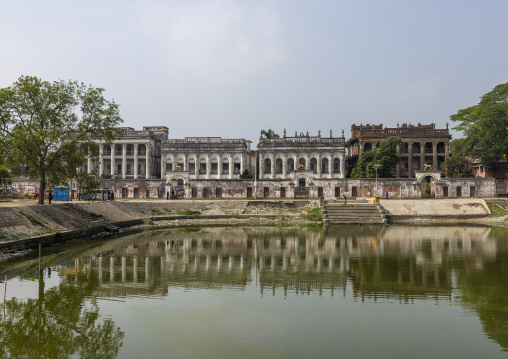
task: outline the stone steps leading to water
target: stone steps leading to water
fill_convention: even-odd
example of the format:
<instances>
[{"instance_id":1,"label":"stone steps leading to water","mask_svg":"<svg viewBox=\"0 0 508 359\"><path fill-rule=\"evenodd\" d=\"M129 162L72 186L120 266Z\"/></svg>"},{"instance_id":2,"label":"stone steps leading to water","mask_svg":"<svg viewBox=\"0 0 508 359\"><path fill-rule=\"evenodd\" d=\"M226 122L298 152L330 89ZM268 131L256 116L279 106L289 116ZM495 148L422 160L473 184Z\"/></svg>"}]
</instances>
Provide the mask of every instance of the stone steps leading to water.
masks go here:
<instances>
[{"instance_id":1,"label":"stone steps leading to water","mask_svg":"<svg viewBox=\"0 0 508 359\"><path fill-rule=\"evenodd\" d=\"M387 222L386 216L383 211L378 205L370 204L354 204L346 205L340 204L342 205L324 205L322 208L323 220L325 225L344 224L383 224Z\"/></svg>"}]
</instances>

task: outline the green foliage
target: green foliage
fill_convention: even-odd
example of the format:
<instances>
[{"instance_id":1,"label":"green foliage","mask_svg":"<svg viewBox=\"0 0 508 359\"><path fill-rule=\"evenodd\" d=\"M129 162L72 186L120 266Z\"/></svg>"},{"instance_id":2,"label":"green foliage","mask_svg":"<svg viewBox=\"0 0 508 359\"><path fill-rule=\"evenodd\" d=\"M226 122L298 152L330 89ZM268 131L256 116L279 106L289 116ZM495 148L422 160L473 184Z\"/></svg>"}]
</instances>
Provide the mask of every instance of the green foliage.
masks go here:
<instances>
[{"instance_id":1,"label":"green foliage","mask_svg":"<svg viewBox=\"0 0 508 359\"><path fill-rule=\"evenodd\" d=\"M22 76L10 87L0 89L0 139L6 149L6 161L11 169L19 168L20 164L27 167L30 175L40 179L40 192L44 193L46 182L61 183L73 178L88 152L96 154L97 150L91 139L102 139L110 143L116 136L114 129L122 121L119 115L118 105L105 99L103 95L104 89L91 87L74 81L56 81L52 83L30 76ZM44 203L44 196L39 196L39 203Z\"/></svg>"},{"instance_id":2,"label":"green foliage","mask_svg":"<svg viewBox=\"0 0 508 359\"><path fill-rule=\"evenodd\" d=\"M151 208L150 211L151 214L154 215L161 215L165 213L161 211L161 210L153 208Z\"/></svg>"},{"instance_id":3,"label":"green foliage","mask_svg":"<svg viewBox=\"0 0 508 359\"><path fill-rule=\"evenodd\" d=\"M494 218L507 216L508 214L508 210L497 204L490 202L486 202L487 205L491 213L490 217Z\"/></svg>"},{"instance_id":4,"label":"green foliage","mask_svg":"<svg viewBox=\"0 0 508 359\"><path fill-rule=\"evenodd\" d=\"M80 198L84 195L88 195L91 200L95 199L95 195L97 190L100 186L100 181L97 180L92 176L90 174L81 172L75 176L75 180L77 184L78 192L78 198Z\"/></svg>"},{"instance_id":5,"label":"green foliage","mask_svg":"<svg viewBox=\"0 0 508 359\"><path fill-rule=\"evenodd\" d=\"M431 197L431 184L427 182L423 182L421 186L422 186L421 193L421 197L423 198L427 198Z\"/></svg>"},{"instance_id":6,"label":"green foliage","mask_svg":"<svg viewBox=\"0 0 508 359\"><path fill-rule=\"evenodd\" d=\"M471 170L466 168L467 147L464 138L460 138L450 141L450 147L451 153L449 157L446 161L441 164L441 169L443 170L448 169L448 176L456 178L459 177L473 177L473 174Z\"/></svg>"},{"instance_id":7,"label":"green foliage","mask_svg":"<svg viewBox=\"0 0 508 359\"><path fill-rule=\"evenodd\" d=\"M310 208L309 210L308 208L307 214L303 214L302 217L304 219L312 221L322 221L322 216L321 209L319 208Z\"/></svg>"},{"instance_id":8,"label":"green foliage","mask_svg":"<svg viewBox=\"0 0 508 359\"><path fill-rule=\"evenodd\" d=\"M460 110L455 114L451 116L451 120L458 123L454 130L464 131L464 145L468 155L480 160L488 171L493 173L497 171L501 165L499 161L508 155L508 82L497 86L490 92L482 96L480 102L476 105Z\"/></svg>"},{"instance_id":9,"label":"green foliage","mask_svg":"<svg viewBox=\"0 0 508 359\"><path fill-rule=\"evenodd\" d=\"M251 175L247 169L243 171L239 176L240 179L252 179L254 176L252 174Z\"/></svg>"},{"instance_id":10,"label":"green foliage","mask_svg":"<svg viewBox=\"0 0 508 359\"><path fill-rule=\"evenodd\" d=\"M3 166L0 166L0 185L2 185L4 186L12 184L12 176L10 172Z\"/></svg>"},{"instance_id":11,"label":"green foliage","mask_svg":"<svg viewBox=\"0 0 508 359\"><path fill-rule=\"evenodd\" d=\"M386 139L380 143L379 147L373 149L367 152L362 153L357 165L353 170L350 177L357 178L376 178L376 172L374 164L379 164L377 175L378 178L390 178L393 166L398 163L399 159L396 153L397 146L399 146L403 144L402 140L398 137L393 136Z\"/></svg>"},{"instance_id":12,"label":"green foliage","mask_svg":"<svg viewBox=\"0 0 508 359\"><path fill-rule=\"evenodd\" d=\"M191 215L201 215L201 212L199 211L187 209L183 210L177 210L177 214L180 215L190 216Z\"/></svg>"},{"instance_id":13,"label":"green foliage","mask_svg":"<svg viewBox=\"0 0 508 359\"><path fill-rule=\"evenodd\" d=\"M19 213L24 216L32 223L36 225L38 225L46 229L51 230L51 228L45 224L45 223L40 220L36 218L32 215L24 212L20 210Z\"/></svg>"},{"instance_id":14,"label":"green foliage","mask_svg":"<svg viewBox=\"0 0 508 359\"><path fill-rule=\"evenodd\" d=\"M276 138L280 138L280 135L276 133L270 129L268 130L261 130L261 136L263 136L268 139Z\"/></svg>"},{"instance_id":15,"label":"green foliage","mask_svg":"<svg viewBox=\"0 0 508 359\"><path fill-rule=\"evenodd\" d=\"M15 358L108 358L112 359L118 357L118 353L123 344L124 334L111 318L104 318L100 312L97 300L93 299L99 287L98 279L92 280L87 280L87 275L78 274L73 285L62 283L57 286L49 286L45 289L44 276L39 279L39 286L38 297L25 299L11 298L4 303L6 316L3 321L3 330L0 336L2 344L2 357Z\"/></svg>"}]
</instances>

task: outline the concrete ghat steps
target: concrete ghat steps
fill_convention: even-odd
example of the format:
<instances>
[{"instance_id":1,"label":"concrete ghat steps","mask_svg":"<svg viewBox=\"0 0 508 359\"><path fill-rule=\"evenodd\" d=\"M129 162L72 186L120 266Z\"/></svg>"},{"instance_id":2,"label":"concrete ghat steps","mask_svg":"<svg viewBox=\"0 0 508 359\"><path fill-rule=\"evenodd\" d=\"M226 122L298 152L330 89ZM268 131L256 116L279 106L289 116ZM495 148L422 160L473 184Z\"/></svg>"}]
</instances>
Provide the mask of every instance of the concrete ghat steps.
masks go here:
<instances>
[{"instance_id":1,"label":"concrete ghat steps","mask_svg":"<svg viewBox=\"0 0 508 359\"><path fill-rule=\"evenodd\" d=\"M65 208L71 211L90 222L96 225L103 226L105 231L112 232L118 232L119 228L111 223L110 221L103 217L94 217L88 212L84 210L76 205L72 204L64 204Z\"/></svg>"},{"instance_id":2,"label":"concrete ghat steps","mask_svg":"<svg viewBox=\"0 0 508 359\"><path fill-rule=\"evenodd\" d=\"M342 224L383 224L387 222L385 213L378 205L370 204L353 204L345 205L341 204L339 205L325 205L322 207L323 219L325 225Z\"/></svg>"}]
</instances>

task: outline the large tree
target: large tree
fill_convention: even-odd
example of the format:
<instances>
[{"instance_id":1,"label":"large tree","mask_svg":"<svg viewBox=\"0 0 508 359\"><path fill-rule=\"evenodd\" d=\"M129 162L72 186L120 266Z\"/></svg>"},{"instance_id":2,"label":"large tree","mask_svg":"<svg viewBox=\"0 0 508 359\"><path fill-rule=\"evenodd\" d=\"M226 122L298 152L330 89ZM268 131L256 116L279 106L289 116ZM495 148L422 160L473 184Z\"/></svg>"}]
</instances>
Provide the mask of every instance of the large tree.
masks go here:
<instances>
[{"instance_id":1,"label":"large tree","mask_svg":"<svg viewBox=\"0 0 508 359\"><path fill-rule=\"evenodd\" d=\"M467 159L468 151L465 139L463 138L459 138L451 141L450 144L450 149L451 153L448 159L441 164L441 170L448 170L448 177L474 177L472 171L466 167L466 163Z\"/></svg>"},{"instance_id":2,"label":"large tree","mask_svg":"<svg viewBox=\"0 0 508 359\"><path fill-rule=\"evenodd\" d=\"M451 120L458 123L454 130L463 131L465 142L464 144L468 155L480 160L488 171L494 173L500 168L500 160L508 155L508 82L497 86L490 92L482 96L480 102L476 105L460 110L455 114L451 116Z\"/></svg>"},{"instance_id":3,"label":"large tree","mask_svg":"<svg viewBox=\"0 0 508 359\"><path fill-rule=\"evenodd\" d=\"M391 177L392 170L393 166L399 162L399 158L396 154L396 148L404 143L399 137L393 136L386 139L380 143L379 147L373 149L367 152L362 153L357 165L353 170L350 177L357 178L374 178L376 175L376 170L375 163L380 165L377 170L377 177L382 178L387 178Z\"/></svg>"},{"instance_id":4,"label":"large tree","mask_svg":"<svg viewBox=\"0 0 508 359\"><path fill-rule=\"evenodd\" d=\"M22 164L28 167L30 175L38 177L40 181L40 192L43 194L48 180L59 181L63 178L72 178L88 153L96 148L90 139L103 139L109 142L115 138L114 127L121 123L118 106L115 102L106 100L103 95L104 90L73 81L64 81L46 82L36 77L22 76L11 86L0 90L0 135L7 149L7 160L12 169ZM42 194L39 198L40 205L45 202Z\"/></svg>"}]
</instances>

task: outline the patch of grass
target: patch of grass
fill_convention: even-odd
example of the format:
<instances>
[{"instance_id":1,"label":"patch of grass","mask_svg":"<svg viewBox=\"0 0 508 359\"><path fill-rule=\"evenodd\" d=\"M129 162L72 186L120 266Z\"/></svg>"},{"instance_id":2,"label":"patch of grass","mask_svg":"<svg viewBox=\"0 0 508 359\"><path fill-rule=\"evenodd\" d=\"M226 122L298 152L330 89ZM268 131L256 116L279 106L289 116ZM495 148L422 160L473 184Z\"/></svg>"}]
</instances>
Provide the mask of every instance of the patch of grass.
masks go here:
<instances>
[{"instance_id":1,"label":"patch of grass","mask_svg":"<svg viewBox=\"0 0 508 359\"><path fill-rule=\"evenodd\" d=\"M199 211L187 209L183 210L177 210L177 214L180 215L190 216L193 215L201 215L201 212Z\"/></svg>"},{"instance_id":2,"label":"patch of grass","mask_svg":"<svg viewBox=\"0 0 508 359\"><path fill-rule=\"evenodd\" d=\"M178 228L177 233L190 233L199 232L202 230L198 228L181 228L183 229L179 229Z\"/></svg>"},{"instance_id":3,"label":"patch of grass","mask_svg":"<svg viewBox=\"0 0 508 359\"><path fill-rule=\"evenodd\" d=\"M46 229L51 230L51 228L43 222L32 215L30 214L28 214L20 210L19 213L24 216L32 223L36 225L38 225Z\"/></svg>"},{"instance_id":4,"label":"patch of grass","mask_svg":"<svg viewBox=\"0 0 508 359\"><path fill-rule=\"evenodd\" d=\"M246 214L247 212L245 209L241 211L241 214Z\"/></svg>"},{"instance_id":5,"label":"patch of grass","mask_svg":"<svg viewBox=\"0 0 508 359\"><path fill-rule=\"evenodd\" d=\"M312 221L322 221L322 216L321 209L319 208L310 208L309 210L308 208L307 214L303 214L302 217L304 219Z\"/></svg>"},{"instance_id":6,"label":"patch of grass","mask_svg":"<svg viewBox=\"0 0 508 359\"><path fill-rule=\"evenodd\" d=\"M155 208L151 208L150 211L151 214L154 215L161 215L165 213L160 210Z\"/></svg>"},{"instance_id":7,"label":"patch of grass","mask_svg":"<svg viewBox=\"0 0 508 359\"><path fill-rule=\"evenodd\" d=\"M171 210L167 208L163 208L165 212L168 212L166 213L170 214L173 212Z\"/></svg>"},{"instance_id":8,"label":"patch of grass","mask_svg":"<svg viewBox=\"0 0 508 359\"><path fill-rule=\"evenodd\" d=\"M507 210L501 206L491 202L486 202L491 213L490 217L493 218L502 217L508 215L508 210Z\"/></svg>"}]
</instances>

